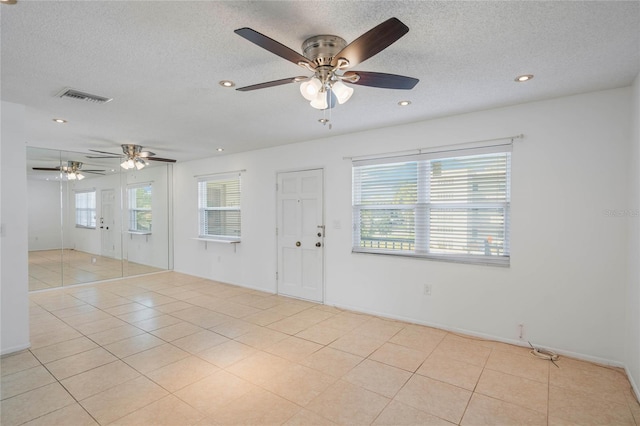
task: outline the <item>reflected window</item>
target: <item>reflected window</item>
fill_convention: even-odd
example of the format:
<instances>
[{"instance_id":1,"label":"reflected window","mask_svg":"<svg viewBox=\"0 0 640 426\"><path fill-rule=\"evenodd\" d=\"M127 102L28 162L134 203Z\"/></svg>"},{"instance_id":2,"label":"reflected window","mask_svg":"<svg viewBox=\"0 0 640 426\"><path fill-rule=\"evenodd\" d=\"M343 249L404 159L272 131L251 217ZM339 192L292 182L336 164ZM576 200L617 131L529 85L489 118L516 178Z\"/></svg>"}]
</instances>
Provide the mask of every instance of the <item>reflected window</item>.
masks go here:
<instances>
[{"instance_id":1,"label":"reflected window","mask_svg":"<svg viewBox=\"0 0 640 426\"><path fill-rule=\"evenodd\" d=\"M149 182L145 184L135 185L127 187L128 197L129 232L151 233L152 229L152 186Z\"/></svg>"},{"instance_id":2,"label":"reflected window","mask_svg":"<svg viewBox=\"0 0 640 426\"><path fill-rule=\"evenodd\" d=\"M198 180L199 229L199 237L202 238L238 240L241 236L241 215L240 202L241 188L239 175L220 175L216 176L203 177Z\"/></svg>"},{"instance_id":3,"label":"reflected window","mask_svg":"<svg viewBox=\"0 0 640 426\"><path fill-rule=\"evenodd\" d=\"M87 191L79 191L75 192L75 212L76 222L75 220L76 227L83 228L89 228L96 229L96 190L89 190Z\"/></svg>"}]
</instances>

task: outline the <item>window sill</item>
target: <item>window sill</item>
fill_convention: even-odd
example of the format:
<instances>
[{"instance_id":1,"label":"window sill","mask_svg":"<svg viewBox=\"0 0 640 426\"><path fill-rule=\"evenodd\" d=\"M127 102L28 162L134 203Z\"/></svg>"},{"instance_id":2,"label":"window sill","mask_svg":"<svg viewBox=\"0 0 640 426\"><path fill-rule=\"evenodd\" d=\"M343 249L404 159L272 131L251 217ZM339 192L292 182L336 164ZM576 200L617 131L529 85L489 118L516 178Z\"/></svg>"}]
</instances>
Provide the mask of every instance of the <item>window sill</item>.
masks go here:
<instances>
[{"instance_id":1,"label":"window sill","mask_svg":"<svg viewBox=\"0 0 640 426\"><path fill-rule=\"evenodd\" d=\"M426 255L417 254L409 252L394 252L359 250L356 248L352 248L352 254L367 254L405 257L435 261L439 261L463 264L502 267L510 267L510 256L480 256L476 257L466 256L446 256L434 254Z\"/></svg>"},{"instance_id":2,"label":"window sill","mask_svg":"<svg viewBox=\"0 0 640 426\"><path fill-rule=\"evenodd\" d=\"M208 243L232 244L234 248L234 253L236 253L237 249L237 244L241 243L241 239L225 239L205 238L198 237L192 239L199 241L203 241L205 244L205 250L208 250Z\"/></svg>"},{"instance_id":3,"label":"window sill","mask_svg":"<svg viewBox=\"0 0 640 426\"><path fill-rule=\"evenodd\" d=\"M152 235L152 232L139 231L135 231L129 230L128 233L132 235L146 235L144 236Z\"/></svg>"}]
</instances>

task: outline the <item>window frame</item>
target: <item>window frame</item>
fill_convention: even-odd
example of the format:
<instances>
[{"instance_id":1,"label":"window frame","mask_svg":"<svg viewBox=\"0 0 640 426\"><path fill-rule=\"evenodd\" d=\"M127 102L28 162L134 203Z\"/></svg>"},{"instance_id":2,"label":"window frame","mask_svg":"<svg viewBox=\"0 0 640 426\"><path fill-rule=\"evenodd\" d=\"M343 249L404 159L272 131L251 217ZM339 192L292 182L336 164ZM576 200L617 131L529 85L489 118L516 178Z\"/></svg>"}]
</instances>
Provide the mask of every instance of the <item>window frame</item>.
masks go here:
<instances>
[{"instance_id":1,"label":"window frame","mask_svg":"<svg viewBox=\"0 0 640 426\"><path fill-rule=\"evenodd\" d=\"M142 183L127 185L127 200L128 222L128 233L151 235L153 228L153 187L152 182L145 182L147 183ZM151 199L149 208L142 208L137 206L137 197L132 197L133 191L149 187ZM151 215L149 229L138 229L138 212L149 212ZM132 200L135 200L135 206L132 207ZM132 228L132 223L135 223L136 227Z\"/></svg>"},{"instance_id":2,"label":"window frame","mask_svg":"<svg viewBox=\"0 0 640 426\"><path fill-rule=\"evenodd\" d=\"M197 182L198 214L198 239L217 241L240 242L242 237L242 211L241 207L242 187L241 174L237 173L226 173L198 177ZM207 233L208 225L208 212L238 212L237 225L238 234L233 235L229 233L223 234L211 234ZM227 181L234 182L238 189L224 195L226 201L218 206L212 206L202 197L208 195L203 192L203 185L210 183L219 184ZM226 228L231 226L224 219L224 224L220 224L221 228ZM232 200L226 200L229 195Z\"/></svg>"},{"instance_id":3,"label":"window frame","mask_svg":"<svg viewBox=\"0 0 640 426\"><path fill-rule=\"evenodd\" d=\"M352 167L352 253L362 253L403 256L455 262L501 266L510 266L511 180L511 145L504 145L472 148L360 160L354 160ZM504 183L504 200L497 200L468 202L471 198L450 202L434 200L432 196L432 184L431 165L435 162L475 157L479 158L489 156L504 156L505 164L504 179L499 181ZM492 243L492 237L483 238L477 237L483 246L478 243L471 243L472 237L466 235L466 242L464 246L469 253L449 248L448 254L446 247L435 251L432 244L436 238L431 235L435 212L443 211L442 217L460 215L466 218L489 213L493 210L497 212L487 222L500 230L500 222L493 219L497 217L502 219L500 244ZM368 205L363 201L362 174L366 166L391 166L415 163L415 193L408 197L414 201L403 203L393 199L394 204L374 204ZM394 211L407 210L413 212L413 231L409 239L395 243L390 249L388 241L381 244L382 239L372 239L372 244L369 248L362 245L363 211L383 210L379 219L384 222L385 209L388 220L392 220ZM394 193L390 186L402 182L391 179L381 179L383 186L375 189L374 197L380 193L388 196ZM485 254L472 254L483 250ZM391 233L400 228L393 227ZM455 238L449 237L450 244ZM410 181L406 186L410 186L414 181ZM380 241L375 248L375 241ZM444 229L443 234L450 232Z\"/></svg>"},{"instance_id":4,"label":"window frame","mask_svg":"<svg viewBox=\"0 0 640 426\"><path fill-rule=\"evenodd\" d=\"M75 228L86 229L97 229L97 189L90 189L74 190ZM93 194L93 199L86 199L88 205L93 201L93 206L78 208L79 201L78 197L86 194ZM84 211L87 221L84 223L79 223L79 213Z\"/></svg>"}]
</instances>

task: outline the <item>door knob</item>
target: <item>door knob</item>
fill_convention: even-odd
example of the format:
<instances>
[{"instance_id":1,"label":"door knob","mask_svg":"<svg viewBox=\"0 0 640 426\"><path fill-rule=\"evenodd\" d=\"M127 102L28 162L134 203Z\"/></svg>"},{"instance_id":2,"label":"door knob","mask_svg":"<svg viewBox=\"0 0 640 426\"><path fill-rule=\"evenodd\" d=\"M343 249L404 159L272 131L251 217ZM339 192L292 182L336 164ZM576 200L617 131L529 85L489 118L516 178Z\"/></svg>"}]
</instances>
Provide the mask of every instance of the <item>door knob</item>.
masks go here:
<instances>
[{"instance_id":1,"label":"door knob","mask_svg":"<svg viewBox=\"0 0 640 426\"><path fill-rule=\"evenodd\" d=\"M296 244L297 247L300 247L301 246L301 242L299 241L297 241Z\"/></svg>"},{"instance_id":2,"label":"door knob","mask_svg":"<svg viewBox=\"0 0 640 426\"><path fill-rule=\"evenodd\" d=\"M319 242L318 242L314 245L317 247L321 247L321 243Z\"/></svg>"}]
</instances>

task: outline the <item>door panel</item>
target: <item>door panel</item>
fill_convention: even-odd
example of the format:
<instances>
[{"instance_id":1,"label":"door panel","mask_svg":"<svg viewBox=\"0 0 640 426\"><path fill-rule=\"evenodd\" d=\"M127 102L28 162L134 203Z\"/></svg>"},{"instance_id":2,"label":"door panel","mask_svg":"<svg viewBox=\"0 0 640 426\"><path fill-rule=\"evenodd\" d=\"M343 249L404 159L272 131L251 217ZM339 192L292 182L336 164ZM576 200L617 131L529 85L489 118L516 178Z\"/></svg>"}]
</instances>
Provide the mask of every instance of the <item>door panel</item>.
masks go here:
<instances>
[{"instance_id":1,"label":"door panel","mask_svg":"<svg viewBox=\"0 0 640 426\"><path fill-rule=\"evenodd\" d=\"M318 255L319 251L308 249L302 251L302 284L305 289L309 291L315 291L321 288L322 282L319 280L322 276L320 260Z\"/></svg>"},{"instance_id":2,"label":"door panel","mask_svg":"<svg viewBox=\"0 0 640 426\"><path fill-rule=\"evenodd\" d=\"M324 232L323 207L323 171L319 169L278 174L278 210L277 214L278 224L278 290L280 294L316 301L323 302L324 290L323 286Z\"/></svg>"},{"instance_id":3,"label":"door panel","mask_svg":"<svg viewBox=\"0 0 640 426\"><path fill-rule=\"evenodd\" d=\"M297 213L297 200L293 199L286 199L282 201L282 206L281 210L283 215L282 226L282 232L284 236L289 236L296 237L299 229Z\"/></svg>"},{"instance_id":4,"label":"door panel","mask_svg":"<svg viewBox=\"0 0 640 426\"><path fill-rule=\"evenodd\" d=\"M318 220L317 214L318 208L316 199L302 199L301 202L301 215L302 225L301 229L303 237L315 237L317 232Z\"/></svg>"}]
</instances>

